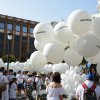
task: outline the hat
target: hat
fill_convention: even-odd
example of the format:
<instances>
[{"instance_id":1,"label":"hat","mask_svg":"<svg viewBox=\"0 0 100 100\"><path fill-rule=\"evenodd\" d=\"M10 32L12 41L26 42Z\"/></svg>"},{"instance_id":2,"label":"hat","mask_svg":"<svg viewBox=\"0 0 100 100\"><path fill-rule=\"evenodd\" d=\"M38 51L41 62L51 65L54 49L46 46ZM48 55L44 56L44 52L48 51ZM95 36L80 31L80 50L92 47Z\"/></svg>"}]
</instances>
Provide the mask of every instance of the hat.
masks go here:
<instances>
[{"instance_id":1,"label":"hat","mask_svg":"<svg viewBox=\"0 0 100 100\"><path fill-rule=\"evenodd\" d=\"M86 79L88 79L92 81L93 81L93 74L87 74L86 77Z\"/></svg>"},{"instance_id":2,"label":"hat","mask_svg":"<svg viewBox=\"0 0 100 100\"><path fill-rule=\"evenodd\" d=\"M38 72L36 76L38 77L42 77L41 76Z\"/></svg>"}]
</instances>

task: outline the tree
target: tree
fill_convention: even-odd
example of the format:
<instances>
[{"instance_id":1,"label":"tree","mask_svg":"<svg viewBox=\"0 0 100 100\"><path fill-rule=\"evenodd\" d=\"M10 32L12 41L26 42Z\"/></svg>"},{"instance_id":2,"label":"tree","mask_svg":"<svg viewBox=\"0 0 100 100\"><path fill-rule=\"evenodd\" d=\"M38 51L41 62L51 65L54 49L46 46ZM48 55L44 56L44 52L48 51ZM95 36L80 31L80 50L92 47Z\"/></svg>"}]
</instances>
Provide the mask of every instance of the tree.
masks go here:
<instances>
[{"instance_id":1,"label":"tree","mask_svg":"<svg viewBox=\"0 0 100 100\"><path fill-rule=\"evenodd\" d=\"M8 59L9 61L9 63L14 62L16 62L16 57L14 55L10 54ZM4 55L3 57L2 55L2 59L5 64L7 61L7 59L8 55Z\"/></svg>"}]
</instances>

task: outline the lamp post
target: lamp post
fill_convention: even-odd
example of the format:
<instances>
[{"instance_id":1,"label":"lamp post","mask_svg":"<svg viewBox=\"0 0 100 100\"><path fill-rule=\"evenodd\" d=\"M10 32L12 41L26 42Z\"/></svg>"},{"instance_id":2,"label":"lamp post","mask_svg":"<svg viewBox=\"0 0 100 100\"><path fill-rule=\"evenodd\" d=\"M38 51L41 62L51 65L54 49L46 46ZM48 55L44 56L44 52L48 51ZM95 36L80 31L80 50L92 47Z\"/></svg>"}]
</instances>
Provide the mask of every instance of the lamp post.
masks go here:
<instances>
[{"instance_id":1,"label":"lamp post","mask_svg":"<svg viewBox=\"0 0 100 100\"><path fill-rule=\"evenodd\" d=\"M7 71L9 68L9 44L11 39L12 41L12 33L10 32L8 33L7 34L7 42L8 40L7 47L8 45L7 52L8 50L7 54L8 52L7 61Z\"/></svg>"}]
</instances>

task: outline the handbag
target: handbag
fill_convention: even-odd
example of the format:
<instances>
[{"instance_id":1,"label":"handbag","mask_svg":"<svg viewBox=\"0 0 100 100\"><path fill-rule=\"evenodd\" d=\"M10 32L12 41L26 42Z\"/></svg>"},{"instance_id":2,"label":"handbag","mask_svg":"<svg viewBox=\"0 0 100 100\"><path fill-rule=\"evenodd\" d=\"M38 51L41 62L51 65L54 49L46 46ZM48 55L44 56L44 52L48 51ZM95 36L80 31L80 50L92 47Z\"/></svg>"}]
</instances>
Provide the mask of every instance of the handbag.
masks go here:
<instances>
[{"instance_id":1,"label":"handbag","mask_svg":"<svg viewBox=\"0 0 100 100\"><path fill-rule=\"evenodd\" d=\"M0 83L0 92L5 91L7 89L6 84L2 83Z\"/></svg>"},{"instance_id":2,"label":"handbag","mask_svg":"<svg viewBox=\"0 0 100 100\"><path fill-rule=\"evenodd\" d=\"M0 92L5 91L7 88L5 83L4 82L3 83L4 77L0 83Z\"/></svg>"}]
</instances>

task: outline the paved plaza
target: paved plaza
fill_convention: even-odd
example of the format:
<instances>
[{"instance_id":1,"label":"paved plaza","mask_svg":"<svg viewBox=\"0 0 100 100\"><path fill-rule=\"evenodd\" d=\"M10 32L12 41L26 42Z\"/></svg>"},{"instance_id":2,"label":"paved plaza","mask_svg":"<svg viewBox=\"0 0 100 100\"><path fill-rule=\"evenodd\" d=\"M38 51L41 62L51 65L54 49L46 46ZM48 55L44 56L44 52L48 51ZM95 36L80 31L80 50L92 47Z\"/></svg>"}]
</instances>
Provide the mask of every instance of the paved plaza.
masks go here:
<instances>
[{"instance_id":1,"label":"paved plaza","mask_svg":"<svg viewBox=\"0 0 100 100\"><path fill-rule=\"evenodd\" d=\"M21 96L17 96L17 99L16 100L25 100L25 98L22 97L24 96L24 92L22 91L22 95ZM33 94L33 98L35 98L34 100L38 100L38 99L36 99L36 94L35 93L36 91L33 91L32 95ZM46 94L46 91L45 90L41 90L41 95ZM64 98L63 100L69 100L70 99ZM39 99L39 100L44 100L43 98L42 99ZM26 100L29 100L29 99L26 99ZM45 100L47 100L45 99Z\"/></svg>"}]
</instances>

